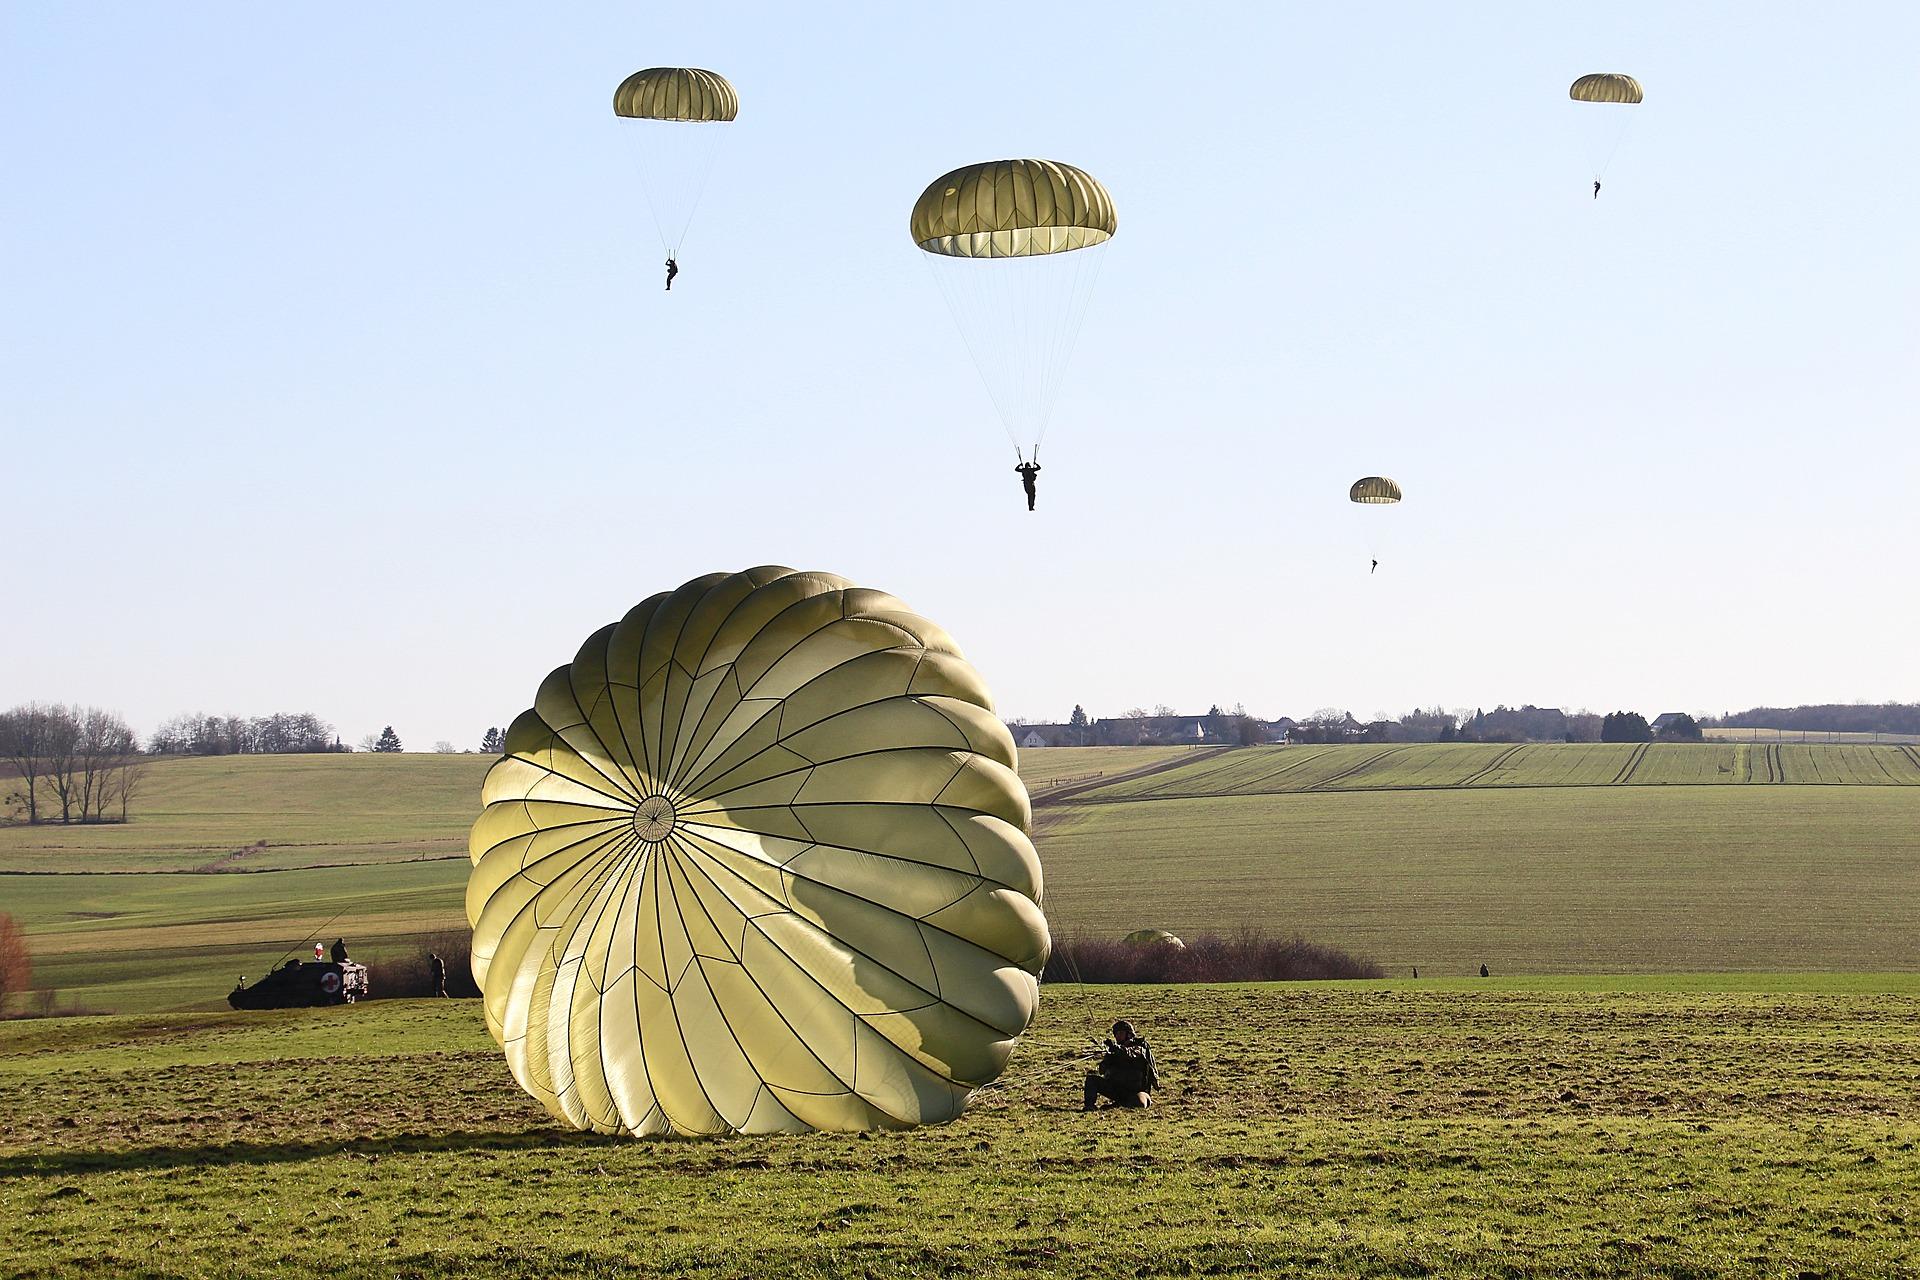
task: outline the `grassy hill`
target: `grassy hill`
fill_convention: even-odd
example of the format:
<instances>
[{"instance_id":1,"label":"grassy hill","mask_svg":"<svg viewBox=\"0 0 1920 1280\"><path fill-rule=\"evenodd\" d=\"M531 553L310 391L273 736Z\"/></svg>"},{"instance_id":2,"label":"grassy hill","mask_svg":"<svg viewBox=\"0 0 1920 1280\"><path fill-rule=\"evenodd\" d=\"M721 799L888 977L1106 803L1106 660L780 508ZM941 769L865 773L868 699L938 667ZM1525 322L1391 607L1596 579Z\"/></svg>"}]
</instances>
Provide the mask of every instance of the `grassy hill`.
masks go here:
<instances>
[{"instance_id":1,"label":"grassy hill","mask_svg":"<svg viewBox=\"0 0 1920 1280\"><path fill-rule=\"evenodd\" d=\"M0 827L0 870L71 871L249 870L392 861L464 855L482 779L493 758L478 755L370 754L272 755L158 759L151 763L134 806L134 821L125 825Z\"/></svg>"},{"instance_id":2,"label":"grassy hill","mask_svg":"<svg viewBox=\"0 0 1920 1280\"><path fill-rule=\"evenodd\" d=\"M1076 802L1346 791L1527 787L1650 786L1761 784L1876 786L1920 786L1920 747L1905 745L1752 744L1452 744L1421 744L1266 747L1195 753L1179 767L1103 786L1076 798Z\"/></svg>"},{"instance_id":3,"label":"grassy hill","mask_svg":"<svg viewBox=\"0 0 1920 1280\"><path fill-rule=\"evenodd\" d=\"M398 1002L316 1011L0 1023L0 1219L9 1273L44 1277L149 1276L787 1276L1435 1275L1689 1277L1920 1275L1912 1189L1920 1180L1920 981L1851 977L1718 981L1406 982L1160 989L1051 987L1007 1074L953 1125L907 1132L701 1141L606 1140L561 1129L514 1086L471 1001ZM1077 1112L1089 1032L1123 1012L1152 1036L1164 1078L1153 1113Z\"/></svg>"},{"instance_id":4,"label":"grassy hill","mask_svg":"<svg viewBox=\"0 0 1920 1280\"><path fill-rule=\"evenodd\" d=\"M1920 751L1906 746L1712 743L1700 745L1406 745L1234 749L1140 748L1045 749L1023 753L1055 929L1116 934L1151 925L1186 933L1251 925L1332 943L1430 974L1471 972L1484 961L1498 973L1920 969ZM344 935L372 962L415 951L420 935L464 925L465 842L487 757L346 755L161 761L128 827L0 827L0 906L28 926L39 982L65 991L65 1003L108 1012L217 1006L239 974L257 975L305 938Z\"/></svg>"}]
</instances>

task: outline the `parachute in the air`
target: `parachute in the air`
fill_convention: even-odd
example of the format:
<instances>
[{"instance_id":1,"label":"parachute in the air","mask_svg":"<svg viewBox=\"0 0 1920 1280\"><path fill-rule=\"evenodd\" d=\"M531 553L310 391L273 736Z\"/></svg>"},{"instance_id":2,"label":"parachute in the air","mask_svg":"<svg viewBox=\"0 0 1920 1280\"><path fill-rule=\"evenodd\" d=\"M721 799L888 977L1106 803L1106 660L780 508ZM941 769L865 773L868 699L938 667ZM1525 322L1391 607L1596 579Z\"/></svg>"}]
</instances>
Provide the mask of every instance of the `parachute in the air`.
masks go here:
<instances>
[{"instance_id":1,"label":"parachute in the air","mask_svg":"<svg viewBox=\"0 0 1920 1280\"><path fill-rule=\"evenodd\" d=\"M1178 937L1166 929L1146 928L1131 932L1122 939L1125 944L1137 947L1147 947L1162 946L1183 950L1186 944Z\"/></svg>"},{"instance_id":2,"label":"parachute in the air","mask_svg":"<svg viewBox=\"0 0 1920 1280\"><path fill-rule=\"evenodd\" d=\"M1569 94L1596 185L1603 178L1622 142L1635 113L1619 108L1641 104L1644 95L1641 86L1632 76L1618 73L1595 73L1581 76L1570 85Z\"/></svg>"},{"instance_id":3,"label":"parachute in the air","mask_svg":"<svg viewBox=\"0 0 1920 1280\"><path fill-rule=\"evenodd\" d=\"M654 67L630 74L615 90L613 106L623 132L628 137L661 244L668 257L677 257L713 166L723 128L737 118L738 100L734 87L718 73L696 68Z\"/></svg>"},{"instance_id":4,"label":"parachute in the air","mask_svg":"<svg viewBox=\"0 0 1920 1280\"><path fill-rule=\"evenodd\" d=\"M1111 196L1093 176L1071 165L1038 159L1011 159L964 166L935 179L914 204L909 222L913 242L922 250L1009 437L1023 458L1034 457L1045 434L1117 218Z\"/></svg>"},{"instance_id":5,"label":"parachute in the air","mask_svg":"<svg viewBox=\"0 0 1920 1280\"><path fill-rule=\"evenodd\" d=\"M1379 476L1368 476L1355 481L1350 487L1349 496L1352 503L1367 505L1379 505L1396 504L1402 500L1402 490L1394 480Z\"/></svg>"},{"instance_id":6,"label":"parachute in the air","mask_svg":"<svg viewBox=\"0 0 1920 1280\"><path fill-rule=\"evenodd\" d=\"M472 830L467 910L487 1022L518 1082L564 1123L600 1132L707 1134L896 1127L954 1119L975 1089L997 1077L1034 1014L1049 943L1027 794L1014 769L1015 747L980 678L944 631L892 596L829 574L766 567L703 577L649 599L588 638L572 662L548 675L483 784L484 809Z\"/></svg>"},{"instance_id":7,"label":"parachute in the air","mask_svg":"<svg viewBox=\"0 0 1920 1280\"><path fill-rule=\"evenodd\" d=\"M1402 501L1402 490L1398 483L1384 476L1365 476L1353 482L1349 490L1349 499L1363 525L1362 534L1368 555L1375 569L1389 548L1390 521L1383 519L1381 510L1396 507Z\"/></svg>"}]
</instances>

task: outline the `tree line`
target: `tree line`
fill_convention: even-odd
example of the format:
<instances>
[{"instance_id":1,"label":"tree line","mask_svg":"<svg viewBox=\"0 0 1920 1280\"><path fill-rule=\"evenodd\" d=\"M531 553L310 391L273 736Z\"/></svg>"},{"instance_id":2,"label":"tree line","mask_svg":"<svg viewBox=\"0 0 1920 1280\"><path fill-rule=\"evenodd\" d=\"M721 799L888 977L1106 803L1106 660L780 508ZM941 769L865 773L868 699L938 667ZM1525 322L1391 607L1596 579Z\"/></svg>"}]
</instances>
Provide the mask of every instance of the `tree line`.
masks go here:
<instances>
[{"instance_id":1,"label":"tree line","mask_svg":"<svg viewBox=\"0 0 1920 1280\"><path fill-rule=\"evenodd\" d=\"M146 770L138 738L118 714L97 707L29 702L0 713L0 759L12 767L0 797L7 812L33 823L57 821L64 823L124 822Z\"/></svg>"},{"instance_id":2,"label":"tree line","mask_svg":"<svg viewBox=\"0 0 1920 1280\"><path fill-rule=\"evenodd\" d=\"M147 749L151 754L211 756L253 754L328 753L348 750L339 740L334 726L309 712L281 713L255 717L221 716L194 712L178 715L163 723L149 738Z\"/></svg>"},{"instance_id":3,"label":"tree line","mask_svg":"<svg viewBox=\"0 0 1920 1280\"><path fill-rule=\"evenodd\" d=\"M1699 741L1704 737L1699 723L1685 713L1665 719L1658 736L1640 713L1623 711L1606 714L1533 706L1482 708L1417 708L1395 719L1381 714L1365 722L1343 708L1323 707L1300 719L1262 720L1249 714L1241 704L1227 710L1216 704L1202 715L1179 715L1166 705L1133 709L1116 718L1092 719L1079 704L1063 724L1009 721L1017 742L1034 736L1051 746L1127 745L1247 745L1281 741L1300 744L1430 742L1509 743L1542 742Z\"/></svg>"},{"instance_id":4,"label":"tree line","mask_svg":"<svg viewBox=\"0 0 1920 1280\"><path fill-rule=\"evenodd\" d=\"M1812 732L1920 734L1920 704L1882 703L1878 704L1814 704L1787 708L1759 707L1703 721L1707 727L1758 728Z\"/></svg>"}]
</instances>

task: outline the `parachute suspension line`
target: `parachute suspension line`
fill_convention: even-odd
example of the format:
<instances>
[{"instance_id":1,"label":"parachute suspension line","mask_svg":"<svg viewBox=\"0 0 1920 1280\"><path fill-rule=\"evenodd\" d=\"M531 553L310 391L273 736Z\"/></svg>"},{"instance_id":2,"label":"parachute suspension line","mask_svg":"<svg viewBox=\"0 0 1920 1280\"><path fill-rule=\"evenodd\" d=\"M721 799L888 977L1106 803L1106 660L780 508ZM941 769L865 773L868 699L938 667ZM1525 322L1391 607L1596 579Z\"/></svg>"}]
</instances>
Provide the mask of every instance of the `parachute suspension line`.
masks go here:
<instances>
[{"instance_id":1,"label":"parachute suspension line","mask_svg":"<svg viewBox=\"0 0 1920 1280\"><path fill-rule=\"evenodd\" d=\"M616 122L629 137L628 154L642 188L664 253L669 257L677 257L709 179L717 157L721 129L718 123L621 119Z\"/></svg>"},{"instance_id":2,"label":"parachute suspension line","mask_svg":"<svg viewBox=\"0 0 1920 1280\"><path fill-rule=\"evenodd\" d=\"M1052 347L1044 356L1040 385L1035 389L1041 404L1034 440L1036 459L1039 445L1043 441L1065 380L1107 252L1103 244L1063 255L1071 261L1071 276L1066 317L1063 323L1055 328Z\"/></svg>"},{"instance_id":3,"label":"parachute suspension line","mask_svg":"<svg viewBox=\"0 0 1920 1280\"><path fill-rule=\"evenodd\" d=\"M717 126L710 124L689 126L695 130L716 135L705 146L703 154L698 157L699 170L679 233L675 238L669 256L677 257L682 242L701 203L717 158L718 146Z\"/></svg>"},{"instance_id":4,"label":"parachute suspension line","mask_svg":"<svg viewBox=\"0 0 1920 1280\"><path fill-rule=\"evenodd\" d=\"M1615 131L1611 145L1607 150L1595 175L1596 180L1603 179L1615 156L1623 143L1632 123L1633 116L1629 113L1623 122Z\"/></svg>"},{"instance_id":5,"label":"parachute suspension line","mask_svg":"<svg viewBox=\"0 0 1920 1280\"><path fill-rule=\"evenodd\" d=\"M1591 169L1594 181L1604 179L1631 126L1637 106L1630 104L1601 104L1574 102L1570 126L1577 135L1577 140Z\"/></svg>"},{"instance_id":6,"label":"parachute suspension line","mask_svg":"<svg viewBox=\"0 0 1920 1280\"><path fill-rule=\"evenodd\" d=\"M1015 258L977 259L923 255L1007 434L1020 450L1036 446L1044 439L1105 255L1104 245L1064 253Z\"/></svg>"},{"instance_id":7,"label":"parachute suspension line","mask_svg":"<svg viewBox=\"0 0 1920 1280\"><path fill-rule=\"evenodd\" d=\"M999 391L996 378L989 373L989 362L983 359L981 347L989 335L984 330L978 342L967 320L968 313L986 309L979 306L968 308L962 295L963 287L960 279L962 268L976 265L970 262L957 263L943 259L937 266L933 259L934 255L923 254L918 255L938 287L980 379L987 390L1009 441L1016 449L1017 457L1024 463L1024 450L1008 405Z\"/></svg>"},{"instance_id":8,"label":"parachute suspension line","mask_svg":"<svg viewBox=\"0 0 1920 1280\"><path fill-rule=\"evenodd\" d=\"M303 938L278 957L269 968L270 973L279 967L282 961L295 952L303 949L306 944L325 931L351 908L344 907L312 930Z\"/></svg>"}]
</instances>

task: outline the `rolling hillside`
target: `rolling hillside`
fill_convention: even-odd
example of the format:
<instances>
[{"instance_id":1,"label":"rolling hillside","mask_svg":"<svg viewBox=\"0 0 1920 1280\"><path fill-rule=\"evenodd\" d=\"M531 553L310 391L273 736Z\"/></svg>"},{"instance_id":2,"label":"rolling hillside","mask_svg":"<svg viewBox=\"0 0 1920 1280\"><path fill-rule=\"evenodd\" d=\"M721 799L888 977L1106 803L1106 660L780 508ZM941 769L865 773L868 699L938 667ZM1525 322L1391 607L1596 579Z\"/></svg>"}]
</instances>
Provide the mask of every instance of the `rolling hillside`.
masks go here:
<instances>
[{"instance_id":1,"label":"rolling hillside","mask_svg":"<svg viewBox=\"0 0 1920 1280\"><path fill-rule=\"evenodd\" d=\"M1304 935L1432 974L1470 972L1483 962L1504 973L1920 969L1920 751L1897 745L1704 744L1700 745L1415 745L1220 749L1090 748L1027 751L1020 764L1036 799L1036 839L1047 867L1047 910L1056 930L1115 934L1150 925L1187 933L1251 926ZM313 936L345 935L372 962L415 951L423 934L464 927L465 842L487 757L350 755L163 761L154 766L133 823L125 827L0 827L0 905L28 927L39 983L62 989L66 1004L111 1011L216 1006L239 973L255 975Z\"/></svg>"}]
</instances>

